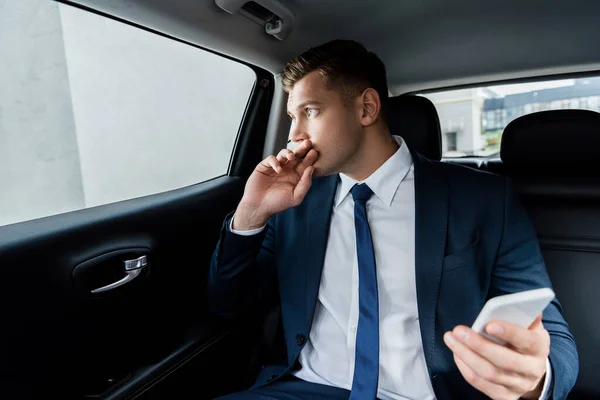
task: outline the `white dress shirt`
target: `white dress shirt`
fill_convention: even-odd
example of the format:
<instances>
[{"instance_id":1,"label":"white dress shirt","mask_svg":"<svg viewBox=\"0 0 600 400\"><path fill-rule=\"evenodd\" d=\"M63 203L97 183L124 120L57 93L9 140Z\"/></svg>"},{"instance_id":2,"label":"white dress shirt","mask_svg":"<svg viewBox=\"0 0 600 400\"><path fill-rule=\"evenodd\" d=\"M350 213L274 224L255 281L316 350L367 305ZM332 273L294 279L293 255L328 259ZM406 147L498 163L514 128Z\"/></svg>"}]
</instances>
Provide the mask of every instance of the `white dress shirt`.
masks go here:
<instances>
[{"instance_id":1,"label":"white dress shirt","mask_svg":"<svg viewBox=\"0 0 600 400\"><path fill-rule=\"evenodd\" d=\"M354 184L366 183L374 194L367 202L367 212L375 253L379 303L380 362L379 372L378 399L435 399L425 360L421 337L417 304L415 264L415 194L413 161L408 148L400 137L394 136L400 147L384 164L361 183L343 174L335 195L323 268L313 322L308 341L298 358L302 368L294 373L300 379L325 385L351 389L354 369L356 332L359 314L359 281L354 220L354 204L350 191ZM547 360L547 377L541 399L547 398L551 369ZM248 231L234 231L230 225L232 232L244 235L256 234L265 227Z\"/></svg>"}]
</instances>

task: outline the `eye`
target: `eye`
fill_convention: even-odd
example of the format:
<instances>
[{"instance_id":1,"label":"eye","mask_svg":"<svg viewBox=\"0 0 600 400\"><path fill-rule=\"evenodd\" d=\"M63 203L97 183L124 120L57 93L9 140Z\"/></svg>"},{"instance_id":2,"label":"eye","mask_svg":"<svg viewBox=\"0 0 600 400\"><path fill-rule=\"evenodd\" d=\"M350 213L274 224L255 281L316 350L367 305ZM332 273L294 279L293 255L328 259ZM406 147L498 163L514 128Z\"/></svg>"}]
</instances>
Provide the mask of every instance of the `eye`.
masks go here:
<instances>
[{"instance_id":1,"label":"eye","mask_svg":"<svg viewBox=\"0 0 600 400\"><path fill-rule=\"evenodd\" d=\"M308 108L306 111L307 116L310 118L315 117L317 115L318 115L319 110L312 108Z\"/></svg>"}]
</instances>

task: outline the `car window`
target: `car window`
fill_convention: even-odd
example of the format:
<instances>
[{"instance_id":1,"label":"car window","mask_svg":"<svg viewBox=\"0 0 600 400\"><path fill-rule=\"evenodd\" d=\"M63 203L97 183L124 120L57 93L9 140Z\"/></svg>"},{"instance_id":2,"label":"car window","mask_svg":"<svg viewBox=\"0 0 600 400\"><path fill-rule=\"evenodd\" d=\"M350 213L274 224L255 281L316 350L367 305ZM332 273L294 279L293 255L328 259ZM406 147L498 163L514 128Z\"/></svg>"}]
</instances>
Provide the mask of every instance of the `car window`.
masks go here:
<instances>
[{"instance_id":1,"label":"car window","mask_svg":"<svg viewBox=\"0 0 600 400\"><path fill-rule=\"evenodd\" d=\"M473 88L425 93L421 94L433 102L439 115L442 133L442 142L443 158L472 156L493 156L498 154L503 130L511 121L523 115L544 110L569 109L583 109L600 111L600 77L587 77L589 78L567 79L493 86L485 86Z\"/></svg>"},{"instance_id":2,"label":"car window","mask_svg":"<svg viewBox=\"0 0 600 400\"><path fill-rule=\"evenodd\" d=\"M246 65L187 44L70 6L45 0L20 0L3 4L0 20L0 154L0 226L12 223L105 204L180 188L226 174L241 121L256 79L256 73Z\"/></svg>"}]
</instances>

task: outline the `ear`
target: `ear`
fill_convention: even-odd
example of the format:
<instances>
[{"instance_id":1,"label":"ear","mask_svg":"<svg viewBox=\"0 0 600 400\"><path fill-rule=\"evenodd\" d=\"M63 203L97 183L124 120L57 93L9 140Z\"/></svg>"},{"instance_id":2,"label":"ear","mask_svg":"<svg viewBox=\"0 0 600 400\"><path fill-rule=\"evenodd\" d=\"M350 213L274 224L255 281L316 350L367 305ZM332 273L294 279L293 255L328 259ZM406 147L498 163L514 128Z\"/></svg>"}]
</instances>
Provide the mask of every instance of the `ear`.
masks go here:
<instances>
[{"instance_id":1,"label":"ear","mask_svg":"<svg viewBox=\"0 0 600 400\"><path fill-rule=\"evenodd\" d=\"M373 88L369 88L364 91L360 97L362 107L362 111L361 122L363 126L367 126L371 125L376 122L379 117L381 108L381 101L379 95Z\"/></svg>"}]
</instances>

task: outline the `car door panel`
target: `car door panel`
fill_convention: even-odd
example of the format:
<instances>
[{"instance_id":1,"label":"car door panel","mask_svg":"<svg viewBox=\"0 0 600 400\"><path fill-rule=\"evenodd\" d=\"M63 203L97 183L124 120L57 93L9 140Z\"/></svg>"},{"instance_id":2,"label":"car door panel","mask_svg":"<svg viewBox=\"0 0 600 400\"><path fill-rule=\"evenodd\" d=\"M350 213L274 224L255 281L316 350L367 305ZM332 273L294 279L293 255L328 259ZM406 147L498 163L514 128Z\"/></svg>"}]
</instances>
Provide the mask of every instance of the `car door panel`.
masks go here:
<instances>
[{"instance_id":1,"label":"car door panel","mask_svg":"<svg viewBox=\"0 0 600 400\"><path fill-rule=\"evenodd\" d=\"M230 156L227 174L183 188L0 227L0 399L43 399L58 396L62 399L145 399L178 398L190 395L197 399L209 398L250 384L257 370L257 343L261 321L253 312L232 321L221 321L208 314L204 305L205 286L210 258L217 242L224 217L235 208L243 192L245 179L262 157L274 86L273 74L250 65L256 74L256 81L248 100ZM125 262L141 258L146 260L126 269ZM150 30L153 34L180 42L184 41ZM82 8L107 18L119 18ZM97 291L117 282L123 283L109 289ZM39 192L39 201L44 202L44 192ZM144 26L129 24L145 30Z\"/></svg>"},{"instance_id":2,"label":"car door panel","mask_svg":"<svg viewBox=\"0 0 600 400\"><path fill-rule=\"evenodd\" d=\"M237 346L237 351L245 351L236 338L203 311L205 273L225 215L233 209L243 190L243 179L223 177L207 183L139 200L114 204L0 228L0 256L2 277L0 295L4 311L4 328L0 334L3 387L22 399L59 392L64 398L85 396L92 398L123 398L133 395L152 395L150 388L185 364L195 365L195 373L219 372L218 363ZM123 260L146 254L148 261L144 273L122 286L102 293L91 294L91 289L121 278ZM210 393L210 384L200 392ZM221 361L221 368L230 368Z\"/></svg>"}]
</instances>

